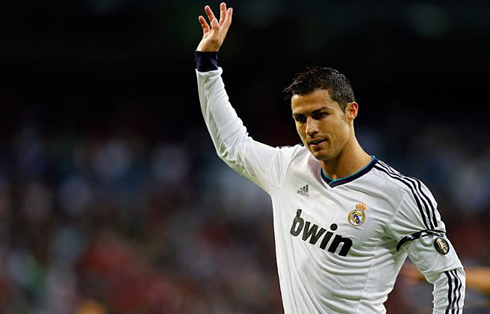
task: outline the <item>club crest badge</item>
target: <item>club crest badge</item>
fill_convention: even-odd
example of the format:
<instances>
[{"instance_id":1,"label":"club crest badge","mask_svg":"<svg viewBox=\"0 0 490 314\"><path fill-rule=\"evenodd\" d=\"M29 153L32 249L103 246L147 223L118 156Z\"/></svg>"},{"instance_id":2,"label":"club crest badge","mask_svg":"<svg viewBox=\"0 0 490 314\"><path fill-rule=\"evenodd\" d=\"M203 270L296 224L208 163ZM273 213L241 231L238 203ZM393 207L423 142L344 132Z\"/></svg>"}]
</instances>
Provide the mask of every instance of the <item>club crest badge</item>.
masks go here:
<instances>
[{"instance_id":1,"label":"club crest badge","mask_svg":"<svg viewBox=\"0 0 490 314\"><path fill-rule=\"evenodd\" d=\"M435 248L440 254L445 255L448 253L450 248L448 242L444 239L441 237L437 237L434 241L434 246Z\"/></svg>"},{"instance_id":2,"label":"club crest badge","mask_svg":"<svg viewBox=\"0 0 490 314\"><path fill-rule=\"evenodd\" d=\"M366 211L367 207L364 203L357 203L354 210L351 211L348 215L348 222L353 226L359 226L363 224L365 222L366 218L365 209Z\"/></svg>"}]
</instances>

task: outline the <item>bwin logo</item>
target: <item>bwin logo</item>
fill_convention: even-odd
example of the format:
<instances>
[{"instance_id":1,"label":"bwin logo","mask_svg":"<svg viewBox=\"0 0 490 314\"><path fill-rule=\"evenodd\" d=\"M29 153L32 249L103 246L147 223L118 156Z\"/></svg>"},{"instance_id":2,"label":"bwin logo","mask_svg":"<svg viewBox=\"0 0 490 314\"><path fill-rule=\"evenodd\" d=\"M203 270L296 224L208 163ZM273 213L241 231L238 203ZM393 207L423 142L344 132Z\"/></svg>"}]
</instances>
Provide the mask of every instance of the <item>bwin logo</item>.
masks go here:
<instances>
[{"instance_id":1,"label":"bwin logo","mask_svg":"<svg viewBox=\"0 0 490 314\"><path fill-rule=\"evenodd\" d=\"M317 225L305 220L299 216L301 216L302 210L298 208L296 216L293 221L290 232L295 237L299 236L302 231L302 241L308 241L309 238L309 243L315 245L322 236L324 235L320 245L321 249L325 250L331 238L335 234L330 231L326 232L326 229L322 228L318 229L318 225ZM328 247L328 251L335 254L340 244L342 244L342 248L338 254L341 256L347 256L353 243L352 240L336 234L332 242ZM331 224L330 230L334 231L338 228L337 224Z\"/></svg>"}]
</instances>

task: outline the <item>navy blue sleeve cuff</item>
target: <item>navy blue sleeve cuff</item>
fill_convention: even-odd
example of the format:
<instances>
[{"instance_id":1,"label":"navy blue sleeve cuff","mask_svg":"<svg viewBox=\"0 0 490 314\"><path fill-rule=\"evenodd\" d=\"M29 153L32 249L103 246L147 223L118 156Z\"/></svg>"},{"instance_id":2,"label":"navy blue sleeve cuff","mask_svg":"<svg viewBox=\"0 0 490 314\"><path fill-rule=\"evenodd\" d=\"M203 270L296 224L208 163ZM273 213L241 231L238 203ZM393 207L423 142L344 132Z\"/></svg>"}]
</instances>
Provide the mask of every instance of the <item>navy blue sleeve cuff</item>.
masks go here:
<instances>
[{"instance_id":1,"label":"navy blue sleeve cuff","mask_svg":"<svg viewBox=\"0 0 490 314\"><path fill-rule=\"evenodd\" d=\"M200 72L206 72L216 70L218 69L218 52L207 52L195 51L195 63L196 69Z\"/></svg>"}]
</instances>

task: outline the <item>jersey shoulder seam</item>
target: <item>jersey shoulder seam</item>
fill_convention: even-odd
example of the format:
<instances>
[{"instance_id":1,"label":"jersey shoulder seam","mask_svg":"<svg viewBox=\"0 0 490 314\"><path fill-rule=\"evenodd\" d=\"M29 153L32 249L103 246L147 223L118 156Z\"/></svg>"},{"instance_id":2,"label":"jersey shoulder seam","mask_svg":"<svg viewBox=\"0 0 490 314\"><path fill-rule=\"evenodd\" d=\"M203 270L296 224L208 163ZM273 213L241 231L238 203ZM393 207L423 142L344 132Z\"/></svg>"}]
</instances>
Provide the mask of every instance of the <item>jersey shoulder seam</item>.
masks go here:
<instances>
[{"instance_id":1,"label":"jersey shoulder seam","mask_svg":"<svg viewBox=\"0 0 490 314\"><path fill-rule=\"evenodd\" d=\"M377 166L376 164L374 168L377 170L377 173L381 173L380 177L381 176L382 176L388 180L391 184L397 187L405 193L403 194L410 193L410 188L400 180L403 179L408 179L420 181L419 179L407 176L406 176L392 167L380 160L378 160ZM395 176L396 178L392 177ZM391 171L391 176L390 174Z\"/></svg>"}]
</instances>

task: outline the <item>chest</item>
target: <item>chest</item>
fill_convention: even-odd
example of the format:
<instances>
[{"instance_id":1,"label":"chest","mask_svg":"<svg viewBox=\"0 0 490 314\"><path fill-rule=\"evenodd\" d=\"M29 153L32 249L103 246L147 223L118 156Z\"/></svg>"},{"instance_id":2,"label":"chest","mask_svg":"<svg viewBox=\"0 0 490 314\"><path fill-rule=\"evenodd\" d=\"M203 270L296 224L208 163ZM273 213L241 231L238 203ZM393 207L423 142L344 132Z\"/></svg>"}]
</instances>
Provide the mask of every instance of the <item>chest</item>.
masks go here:
<instances>
[{"instance_id":1,"label":"chest","mask_svg":"<svg viewBox=\"0 0 490 314\"><path fill-rule=\"evenodd\" d=\"M277 201L279 209L275 213L281 216L281 228L287 237L292 237L293 242L312 250L319 250L340 256L348 256L355 252L367 252L372 248L387 240L386 227L390 223L393 211L389 202L381 189L377 188L362 180L331 188L320 180L301 177L286 186L281 191Z\"/></svg>"}]
</instances>

